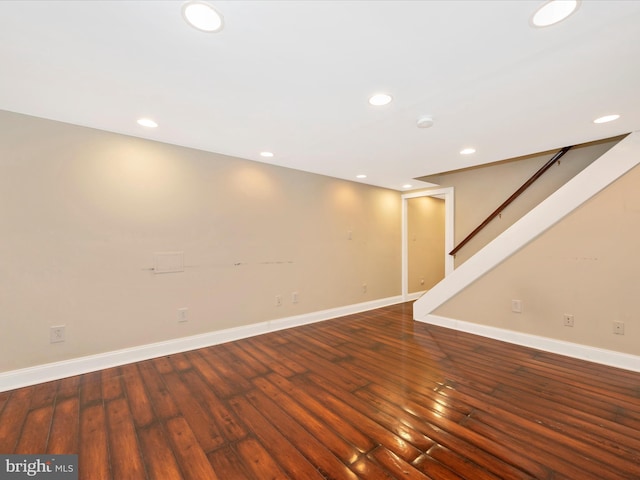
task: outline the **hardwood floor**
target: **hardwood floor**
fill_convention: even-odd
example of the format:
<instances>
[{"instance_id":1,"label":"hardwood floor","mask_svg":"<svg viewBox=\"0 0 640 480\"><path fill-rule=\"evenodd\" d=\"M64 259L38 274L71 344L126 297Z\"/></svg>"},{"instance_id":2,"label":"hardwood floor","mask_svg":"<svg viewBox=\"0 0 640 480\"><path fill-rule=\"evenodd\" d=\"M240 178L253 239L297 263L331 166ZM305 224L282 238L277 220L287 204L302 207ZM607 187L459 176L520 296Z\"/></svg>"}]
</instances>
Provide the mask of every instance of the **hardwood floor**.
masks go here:
<instances>
[{"instance_id":1,"label":"hardwood floor","mask_svg":"<svg viewBox=\"0 0 640 480\"><path fill-rule=\"evenodd\" d=\"M407 303L266 335L6 392L0 394L0 453L79 453L80 479L174 479L370 479L640 479L640 375L415 322L411 318L411 304Z\"/></svg>"}]
</instances>

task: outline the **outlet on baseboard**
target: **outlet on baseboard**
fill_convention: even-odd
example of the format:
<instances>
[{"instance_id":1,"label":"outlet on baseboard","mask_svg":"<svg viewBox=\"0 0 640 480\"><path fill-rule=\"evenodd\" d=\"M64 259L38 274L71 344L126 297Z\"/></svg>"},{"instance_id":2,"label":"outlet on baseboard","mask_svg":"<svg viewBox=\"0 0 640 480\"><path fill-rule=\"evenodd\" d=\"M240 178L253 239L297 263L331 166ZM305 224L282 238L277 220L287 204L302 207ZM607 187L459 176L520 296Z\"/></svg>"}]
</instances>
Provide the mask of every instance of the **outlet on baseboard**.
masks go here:
<instances>
[{"instance_id":1,"label":"outlet on baseboard","mask_svg":"<svg viewBox=\"0 0 640 480\"><path fill-rule=\"evenodd\" d=\"M275 306L280 307L278 306L282 306L282 296L280 295L276 295L275 298Z\"/></svg>"},{"instance_id":2,"label":"outlet on baseboard","mask_svg":"<svg viewBox=\"0 0 640 480\"><path fill-rule=\"evenodd\" d=\"M184 308L179 308L177 311L177 321L180 323L184 323L188 321L188 308L186 307L182 307Z\"/></svg>"},{"instance_id":3,"label":"outlet on baseboard","mask_svg":"<svg viewBox=\"0 0 640 480\"><path fill-rule=\"evenodd\" d=\"M564 314L563 319L563 325L569 327L573 327L574 325L574 316L570 314Z\"/></svg>"}]
</instances>

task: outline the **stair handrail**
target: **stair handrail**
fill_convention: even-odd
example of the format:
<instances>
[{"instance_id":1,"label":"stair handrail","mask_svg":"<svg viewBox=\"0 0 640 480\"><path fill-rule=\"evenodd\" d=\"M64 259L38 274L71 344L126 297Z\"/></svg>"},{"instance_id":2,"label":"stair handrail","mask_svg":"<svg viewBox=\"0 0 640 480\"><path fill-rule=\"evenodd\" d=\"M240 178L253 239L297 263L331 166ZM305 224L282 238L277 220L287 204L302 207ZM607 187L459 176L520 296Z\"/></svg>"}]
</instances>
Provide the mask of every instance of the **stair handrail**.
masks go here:
<instances>
[{"instance_id":1,"label":"stair handrail","mask_svg":"<svg viewBox=\"0 0 640 480\"><path fill-rule=\"evenodd\" d=\"M563 147L560 151L559 151L536 172L505 201L495 210L490 215L450 252L449 255L454 255L496 217L501 214L503 210L526 190L556 162L573 147L571 146Z\"/></svg>"}]
</instances>

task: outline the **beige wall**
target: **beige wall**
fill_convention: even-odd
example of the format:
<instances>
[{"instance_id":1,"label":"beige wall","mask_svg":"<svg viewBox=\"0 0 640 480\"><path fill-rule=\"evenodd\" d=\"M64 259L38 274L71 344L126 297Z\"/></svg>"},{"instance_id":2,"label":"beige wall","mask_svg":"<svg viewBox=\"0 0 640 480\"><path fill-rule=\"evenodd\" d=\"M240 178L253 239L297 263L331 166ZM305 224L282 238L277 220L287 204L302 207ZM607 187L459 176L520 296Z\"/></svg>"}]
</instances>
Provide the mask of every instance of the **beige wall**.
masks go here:
<instances>
[{"instance_id":1,"label":"beige wall","mask_svg":"<svg viewBox=\"0 0 640 480\"><path fill-rule=\"evenodd\" d=\"M640 265L638 250L640 237L640 169L636 167L517 253L433 312L441 316L640 356L640 297L638 293ZM511 312L511 299L523 300L523 312L519 314ZM613 335L613 321L622 321L625 325L625 335ZM563 326L563 314L574 314L575 327Z\"/></svg>"},{"instance_id":2,"label":"beige wall","mask_svg":"<svg viewBox=\"0 0 640 480\"><path fill-rule=\"evenodd\" d=\"M407 198L408 284L408 294L427 290L444 278L445 268L444 262L445 248L445 216L444 199L428 197Z\"/></svg>"},{"instance_id":3,"label":"beige wall","mask_svg":"<svg viewBox=\"0 0 640 480\"><path fill-rule=\"evenodd\" d=\"M455 190L455 216L454 237L456 246L552 157L556 152L554 151L447 173L424 179L445 187L453 186ZM456 254L455 265L460 265L570 179L617 143L622 137L576 146L562 157L559 165L555 164L513 203L504 210L501 216L496 218Z\"/></svg>"},{"instance_id":4,"label":"beige wall","mask_svg":"<svg viewBox=\"0 0 640 480\"><path fill-rule=\"evenodd\" d=\"M401 197L398 192L199 151L0 111L0 302L1 308L0 367L3 371L213 331L399 295L401 288ZM186 267L184 273L153 274L153 252L184 251ZM66 324L66 343L49 344L49 326ZM188 307L188 323L177 323L177 308ZM283 295L284 305L275 307L275 295ZM299 304L290 302L293 291L299 292Z\"/></svg>"}]
</instances>

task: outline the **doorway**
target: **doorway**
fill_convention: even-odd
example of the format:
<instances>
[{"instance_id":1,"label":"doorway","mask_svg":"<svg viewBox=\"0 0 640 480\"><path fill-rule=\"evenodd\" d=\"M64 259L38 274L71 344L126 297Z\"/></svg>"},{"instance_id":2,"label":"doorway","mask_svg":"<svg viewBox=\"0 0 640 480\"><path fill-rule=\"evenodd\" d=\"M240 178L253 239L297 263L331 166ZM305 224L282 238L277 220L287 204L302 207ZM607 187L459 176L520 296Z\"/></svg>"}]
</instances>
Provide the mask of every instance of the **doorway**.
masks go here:
<instances>
[{"instance_id":1,"label":"doorway","mask_svg":"<svg viewBox=\"0 0 640 480\"><path fill-rule=\"evenodd\" d=\"M453 187L447 187L402 195L402 296L405 302L418 298L429 288L454 270L454 258L447 253L454 248L453 240L454 208Z\"/></svg>"}]
</instances>

